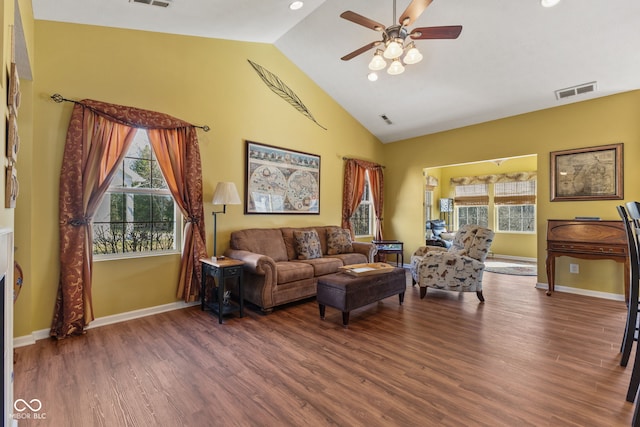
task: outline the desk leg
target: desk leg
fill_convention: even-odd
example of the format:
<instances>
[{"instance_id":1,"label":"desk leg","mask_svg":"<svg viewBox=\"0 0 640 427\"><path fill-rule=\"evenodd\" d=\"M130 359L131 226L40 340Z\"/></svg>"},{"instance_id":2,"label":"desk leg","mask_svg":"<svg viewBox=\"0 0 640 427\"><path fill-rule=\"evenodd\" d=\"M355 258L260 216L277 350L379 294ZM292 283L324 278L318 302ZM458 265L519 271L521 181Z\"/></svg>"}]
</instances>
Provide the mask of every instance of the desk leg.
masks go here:
<instances>
[{"instance_id":1,"label":"desk leg","mask_svg":"<svg viewBox=\"0 0 640 427\"><path fill-rule=\"evenodd\" d=\"M554 290L555 274L555 256L551 255L548 255L546 261L546 267L548 282L548 289L546 293L549 297Z\"/></svg>"}]
</instances>

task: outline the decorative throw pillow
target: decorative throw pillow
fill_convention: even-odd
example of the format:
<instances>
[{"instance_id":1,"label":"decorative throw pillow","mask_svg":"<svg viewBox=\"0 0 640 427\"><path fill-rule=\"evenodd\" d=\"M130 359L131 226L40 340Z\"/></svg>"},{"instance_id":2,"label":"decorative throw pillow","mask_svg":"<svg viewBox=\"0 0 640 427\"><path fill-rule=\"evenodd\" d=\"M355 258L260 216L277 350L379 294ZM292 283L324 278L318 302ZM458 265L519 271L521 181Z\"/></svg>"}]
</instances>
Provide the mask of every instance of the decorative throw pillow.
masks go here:
<instances>
[{"instance_id":1,"label":"decorative throw pillow","mask_svg":"<svg viewBox=\"0 0 640 427\"><path fill-rule=\"evenodd\" d=\"M329 255L333 255L353 252L353 248L351 240L351 236L349 231L338 227L334 227L327 230L327 252Z\"/></svg>"},{"instance_id":2,"label":"decorative throw pillow","mask_svg":"<svg viewBox=\"0 0 640 427\"><path fill-rule=\"evenodd\" d=\"M322 251L318 234L315 230L297 230L293 232L296 244L296 251L298 254L298 259L313 259L322 257Z\"/></svg>"}]
</instances>

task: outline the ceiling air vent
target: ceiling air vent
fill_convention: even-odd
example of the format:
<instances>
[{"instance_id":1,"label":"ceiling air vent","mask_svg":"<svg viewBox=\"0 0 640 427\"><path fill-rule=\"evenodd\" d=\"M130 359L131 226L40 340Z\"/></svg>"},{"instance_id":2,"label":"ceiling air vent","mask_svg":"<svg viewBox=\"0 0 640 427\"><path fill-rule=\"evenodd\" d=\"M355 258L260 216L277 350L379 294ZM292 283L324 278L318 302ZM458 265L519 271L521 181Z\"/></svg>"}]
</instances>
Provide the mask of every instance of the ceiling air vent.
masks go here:
<instances>
[{"instance_id":1,"label":"ceiling air vent","mask_svg":"<svg viewBox=\"0 0 640 427\"><path fill-rule=\"evenodd\" d=\"M168 7L170 4L170 0L129 0L129 2L138 3L162 7Z\"/></svg>"},{"instance_id":2,"label":"ceiling air vent","mask_svg":"<svg viewBox=\"0 0 640 427\"><path fill-rule=\"evenodd\" d=\"M595 82L591 82L575 86L558 90L555 91L556 99L560 100L566 98L573 96L595 91L597 87L597 82L593 81Z\"/></svg>"},{"instance_id":3,"label":"ceiling air vent","mask_svg":"<svg viewBox=\"0 0 640 427\"><path fill-rule=\"evenodd\" d=\"M392 121L388 118L386 114L382 114L380 117L389 125L392 125Z\"/></svg>"}]
</instances>

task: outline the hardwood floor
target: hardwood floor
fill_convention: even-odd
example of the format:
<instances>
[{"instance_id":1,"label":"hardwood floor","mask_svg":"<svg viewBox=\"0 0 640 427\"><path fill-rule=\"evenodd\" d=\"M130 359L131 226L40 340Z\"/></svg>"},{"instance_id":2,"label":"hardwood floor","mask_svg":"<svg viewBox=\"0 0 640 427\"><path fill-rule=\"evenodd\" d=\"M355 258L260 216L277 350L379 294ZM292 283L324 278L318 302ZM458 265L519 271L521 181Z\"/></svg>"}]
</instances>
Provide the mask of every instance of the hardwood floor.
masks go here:
<instances>
[{"instance_id":1,"label":"hardwood floor","mask_svg":"<svg viewBox=\"0 0 640 427\"><path fill-rule=\"evenodd\" d=\"M634 405L624 401L632 366L619 367L619 352L626 311L624 303L562 293L547 297L543 289L535 289L536 278L485 273L484 286L485 304L479 304L475 293L462 294L430 290L422 301L417 287L408 286L403 307L395 296L351 312L349 328L342 328L340 312L328 307L326 320L320 321L317 304L312 300L263 315L246 309L244 318L228 317L221 326L214 315L194 307L89 330L85 336L60 341L42 340L31 346L18 348L15 369L15 399L40 399L45 419L20 419L19 426L288 426L630 426Z\"/></svg>"}]
</instances>

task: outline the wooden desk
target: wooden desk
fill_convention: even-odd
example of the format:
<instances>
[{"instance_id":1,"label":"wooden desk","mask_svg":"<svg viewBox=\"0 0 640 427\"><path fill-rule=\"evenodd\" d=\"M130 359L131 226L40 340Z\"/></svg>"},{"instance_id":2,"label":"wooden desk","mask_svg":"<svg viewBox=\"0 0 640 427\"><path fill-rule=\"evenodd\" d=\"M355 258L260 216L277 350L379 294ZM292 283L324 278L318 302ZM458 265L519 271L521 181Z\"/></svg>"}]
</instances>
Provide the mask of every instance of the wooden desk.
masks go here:
<instances>
[{"instance_id":1,"label":"wooden desk","mask_svg":"<svg viewBox=\"0 0 640 427\"><path fill-rule=\"evenodd\" d=\"M555 259L560 256L568 256L583 259L610 259L624 264L624 282L625 302L629 297L630 265L626 233L623 222L611 220L592 221L564 220L548 220L547 237L547 250L546 267L549 287L547 292L549 296L554 291L555 277Z\"/></svg>"}]
</instances>

